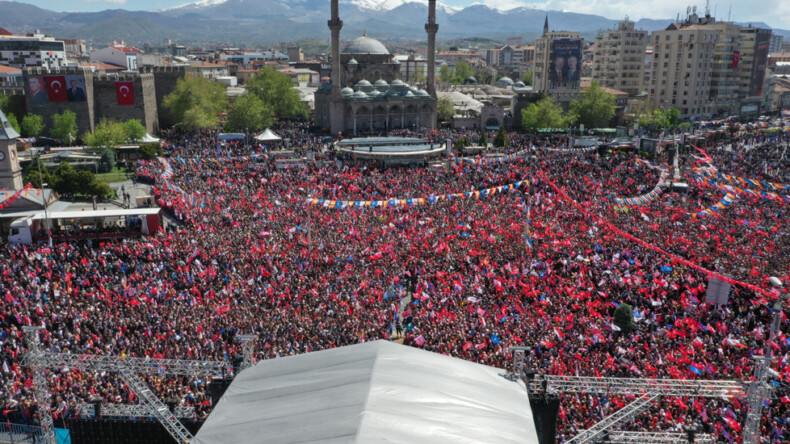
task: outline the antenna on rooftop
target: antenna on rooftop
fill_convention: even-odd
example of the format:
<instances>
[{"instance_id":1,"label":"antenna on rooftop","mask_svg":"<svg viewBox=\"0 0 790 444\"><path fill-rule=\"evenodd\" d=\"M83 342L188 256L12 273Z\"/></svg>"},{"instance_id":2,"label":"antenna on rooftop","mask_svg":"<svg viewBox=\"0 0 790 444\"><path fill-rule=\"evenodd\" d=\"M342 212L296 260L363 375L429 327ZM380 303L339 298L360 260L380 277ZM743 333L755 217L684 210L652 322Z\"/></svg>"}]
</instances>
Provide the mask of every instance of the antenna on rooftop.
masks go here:
<instances>
[{"instance_id":1,"label":"antenna on rooftop","mask_svg":"<svg viewBox=\"0 0 790 444\"><path fill-rule=\"evenodd\" d=\"M726 21L731 21L731 14L732 4L732 0L729 7L728 16L728 20Z\"/></svg>"}]
</instances>

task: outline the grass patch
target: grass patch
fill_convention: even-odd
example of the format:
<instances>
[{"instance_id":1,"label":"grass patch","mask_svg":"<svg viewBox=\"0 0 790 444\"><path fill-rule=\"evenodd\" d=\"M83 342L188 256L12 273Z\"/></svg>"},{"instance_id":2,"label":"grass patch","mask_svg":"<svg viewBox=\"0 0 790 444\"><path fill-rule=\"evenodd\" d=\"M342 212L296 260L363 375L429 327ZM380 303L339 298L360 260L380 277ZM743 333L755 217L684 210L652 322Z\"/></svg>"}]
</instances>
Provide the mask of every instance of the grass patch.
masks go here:
<instances>
[{"instance_id":1,"label":"grass patch","mask_svg":"<svg viewBox=\"0 0 790 444\"><path fill-rule=\"evenodd\" d=\"M122 182L128 180L132 177L132 173L128 173L122 168L116 168L109 172L97 174L95 176L97 181L107 184L118 182Z\"/></svg>"}]
</instances>

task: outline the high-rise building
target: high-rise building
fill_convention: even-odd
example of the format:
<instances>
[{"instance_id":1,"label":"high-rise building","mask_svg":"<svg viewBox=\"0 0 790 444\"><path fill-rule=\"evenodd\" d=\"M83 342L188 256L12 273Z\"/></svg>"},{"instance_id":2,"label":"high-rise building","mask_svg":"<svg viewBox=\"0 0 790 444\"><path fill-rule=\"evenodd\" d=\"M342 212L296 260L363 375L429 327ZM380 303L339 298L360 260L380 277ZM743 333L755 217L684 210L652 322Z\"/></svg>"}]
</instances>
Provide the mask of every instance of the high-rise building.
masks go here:
<instances>
[{"instance_id":1,"label":"high-rise building","mask_svg":"<svg viewBox=\"0 0 790 444\"><path fill-rule=\"evenodd\" d=\"M715 30L720 34L714 50L710 92L711 106L711 113L717 115L730 115L738 112L739 106L739 95L738 72L740 61L740 48L741 44L740 35L740 26L730 22L713 22L706 25L709 29Z\"/></svg>"},{"instance_id":2,"label":"high-rise building","mask_svg":"<svg viewBox=\"0 0 790 444\"><path fill-rule=\"evenodd\" d=\"M777 52L781 52L782 50L782 45L784 41L782 35L774 34L771 36L769 48L769 53Z\"/></svg>"},{"instance_id":3,"label":"high-rise building","mask_svg":"<svg viewBox=\"0 0 790 444\"><path fill-rule=\"evenodd\" d=\"M580 93L580 82L582 66L582 50L584 43L578 32L556 31L549 31L548 24L547 16L544 25L543 36L535 41L535 57L533 83L533 91L541 93L547 93L560 103L567 103L579 97Z\"/></svg>"},{"instance_id":4,"label":"high-rise building","mask_svg":"<svg viewBox=\"0 0 790 444\"><path fill-rule=\"evenodd\" d=\"M655 107L665 109L675 106L684 117L706 115L711 113L710 93L714 51L719 39L719 31L705 27L707 16L701 20L696 11L683 22L671 24L664 30L654 32L652 37L653 53L653 70L648 99Z\"/></svg>"},{"instance_id":5,"label":"high-rise building","mask_svg":"<svg viewBox=\"0 0 790 444\"><path fill-rule=\"evenodd\" d=\"M772 33L770 29L756 28L749 26L740 28L740 59L738 72L739 76L738 81L738 87L741 98L758 97L762 95L762 92L768 58L770 42Z\"/></svg>"},{"instance_id":6,"label":"high-rise building","mask_svg":"<svg viewBox=\"0 0 790 444\"><path fill-rule=\"evenodd\" d=\"M645 52L648 40L648 31L636 30L634 22L627 19L618 24L614 30L607 30L596 38L593 62L592 78L602 86L625 92L632 96L640 93L643 86L643 76L645 65Z\"/></svg>"}]
</instances>

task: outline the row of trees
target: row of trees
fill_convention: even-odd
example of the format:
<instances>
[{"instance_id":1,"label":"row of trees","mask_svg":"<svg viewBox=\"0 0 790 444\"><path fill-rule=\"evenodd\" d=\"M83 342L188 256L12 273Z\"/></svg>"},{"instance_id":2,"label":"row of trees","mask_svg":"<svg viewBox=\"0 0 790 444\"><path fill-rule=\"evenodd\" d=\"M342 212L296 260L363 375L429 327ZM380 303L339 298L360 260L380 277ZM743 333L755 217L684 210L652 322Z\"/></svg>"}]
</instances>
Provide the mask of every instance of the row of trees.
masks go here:
<instances>
[{"instance_id":1,"label":"row of trees","mask_svg":"<svg viewBox=\"0 0 790 444\"><path fill-rule=\"evenodd\" d=\"M30 183L39 188L45 183L51 188L62 195L70 195L112 197L114 192L107 184L99 182L96 177L92 172L84 170L76 170L68 163L64 161L50 174L47 167L42 163L39 157L34 157L23 173L26 182ZM38 173L40 168L41 174Z\"/></svg>"},{"instance_id":2,"label":"row of trees","mask_svg":"<svg viewBox=\"0 0 790 444\"><path fill-rule=\"evenodd\" d=\"M187 76L178 80L175 90L164 98L163 103L183 130L197 130L213 128L220 124L225 115L225 129L229 131L238 131L247 130L256 131L271 126L276 117L293 117L306 118L309 112L301 99L298 91L294 89L290 77L270 67L263 67L247 83L246 93L237 98L230 104L224 86L200 76Z\"/></svg>"},{"instance_id":3,"label":"row of trees","mask_svg":"<svg viewBox=\"0 0 790 444\"><path fill-rule=\"evenodd\" d=\"M136 143L142 140L146 134L146 129L140 121L136 119L131 119L124 122L106 119L101 119L92 133L86 132L82 137L82 139L92 152L101 156L99 167L100 171L105 172L112 171L116 165L116 147L124 143Z\"/></svg>"},{"instance_id":4,"label":"row of trees","mask_svg":"<svg viewBox=\"0 0 790 444\"><path fill-rule=\"evenodd\" d=\"M526 109L522 110L522 128L533 131L538 129L551 128L565 129L573 125L583 124L586 128L595 128L607 126L615 114L615 97L604 90L594 81L590 87L584 89L581 99L572 101L567 112L548 95L538 102L530 104Z\"/></svg>"},{"instance_id":5,"label":"row of trees","mask_svg":"<svg viewBox=\"0 0 790 444\"><path fill-rule=\"evenodd\" d=\"M45 134L46 126L41 115L34 114L26 114L20 119L18 115L20 111L11 101L11 96L0 96L0 108L6 116L14 129L24 137L36 137ZM76 114L70 110L66 110L61 113L53 115L52 124L49 128L48 134L53 138L64 141L69 141L77 135L78 129L76 122Z\"/></svg>"}]
</instances>

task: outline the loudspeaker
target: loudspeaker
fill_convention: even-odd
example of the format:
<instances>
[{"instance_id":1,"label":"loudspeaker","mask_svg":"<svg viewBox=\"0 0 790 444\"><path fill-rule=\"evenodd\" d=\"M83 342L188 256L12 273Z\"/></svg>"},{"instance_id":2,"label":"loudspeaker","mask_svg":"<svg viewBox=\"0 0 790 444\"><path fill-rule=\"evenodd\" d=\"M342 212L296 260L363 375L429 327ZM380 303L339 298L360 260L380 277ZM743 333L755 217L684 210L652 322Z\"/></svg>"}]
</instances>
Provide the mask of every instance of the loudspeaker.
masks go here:
<instances>
[{"instance_id":1,"label":"loudspeaker","mask_svg":"<svg viewBox=\"0 0 790 444\"><path fill-rule=\"evenodd\" d=\"M540 444L556 444L556 439L557 419L559 411L559 398L555 396L530 396L529 401L533 416L535 426Z\"/></svg>"}]
</instances>

